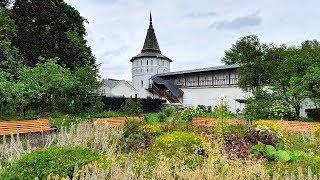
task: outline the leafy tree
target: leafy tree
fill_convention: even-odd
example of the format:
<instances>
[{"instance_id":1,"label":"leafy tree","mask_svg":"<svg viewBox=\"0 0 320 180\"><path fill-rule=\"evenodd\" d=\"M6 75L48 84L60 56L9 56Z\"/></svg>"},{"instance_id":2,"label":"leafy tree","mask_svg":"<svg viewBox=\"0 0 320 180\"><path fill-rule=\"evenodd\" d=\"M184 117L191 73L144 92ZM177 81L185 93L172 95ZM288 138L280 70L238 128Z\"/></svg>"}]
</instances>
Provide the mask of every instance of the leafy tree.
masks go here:
<instances>
[{"instance_id":1,"label":"leafy tree","mask_svg":"<svg viewBox=\"0 0 320 180\"><path fill-rule=\"evenodd\" d=\"M313 66L309 67L305 75L304 75L302 79L303 84L303 88L305 89L308 96L309 97L313 100L318 108L319 108L320 104L320 67L318 66Z\"/></svg>"},{"instance_id":2,"label":"leafy tree","mask_svg":"<svg viewBox=\"0 0 320 180\"><path fill-rule=\"evenodd\" d=\"M258 37L254 35L250 35L242 38L234 44L230 50L226 51L223 60L226 64L240 64L239 73L240 78L239 83L240 87L245 90L254 90L266 85L273 90L273 94L281 104L286 104L292 107L295 111L296 116L299 116L302 102L307 98L314 99L318 99L315 91L317 91L315 80L310 84L306 83L305 81L310 78L311 74L314 76L320 76L319 72L316 69L310 70L311 66L320 67L320 46L318 41L304 41L300 47L286 45L276 46L273 44L267 44L261 43Z\"/></svg>"},{"instance_id":3,"label":"leafy tree","mask_svg":"<svg viewBox=\"0 0 320 180\"><path fill-rule=\"evenodd\" d=\"M6 110L8 110L7 108L8 104L11 100L11 92L12 84L9 79L10 79L10 74L2 71L0 71L0 114L3 114L6 108Z\"/></svg>"},{"instance_id":4,"label":"leafy tree","mask_svg":"<svg viewBox=\"0 0 320 180\"><path fill-rule=\"evenodd\" d=\"M84 37L86 33L84 25L85 20L78 11L61 0L16 0L12 9L11 14L17 26L17 36L14 40L14 45L19 49L21 54L24 58L25 63L30 66L35 66L39 57L43 57L47 59L59 57L58 63L69 68L73 69L77 66L95 65L95 59L92 54L90 47L87 46Z\"/></svg>"},{"instance_id":5,"label":"leafy tree","mask_svg":"<svg viewBox=\"0 0 320 180\"><path fill-rule=\"evenodd\" d=\"M15 0L13 3L9 0L0 0L0 96L0 104L1 112L10 111L16 111L20 110L24 114L29 110L35 108L50 112L55 111L62 111L68 113L78 113L89 110L96 101L95 93L101 84L98 80L97 69L90 47L87 46L85 38L86 32L84 25L85 19L81 17L78 11L61 0Z\"/></svg>"},{"instance_id":6,"label":"leafy tree","mask_svg":"<svg viewBox=\"0 0 320 180\"><path fill-rule=\"evenodd\" d=\"M268 61L270 60L265 58L272 55L269 52L270 47L266 44L261 43L258 37L254 35L250 35L242 38L234 44L230 50L225 51L225 57L221 60L227 64L240 64L242 68L239 68L239 76L240 74L239 84L242 89L249 90L265 85L269 84L271 78L273 73L273 67L277 65L272 61Z\"/></svg>"},{"instance_id":7,"label":"leafy tree","mask_svg":"<svg viewBox=\"0 0 320 180\"><path fill-rule=\"evenodd\" d=\"M4 8L0 6L0 70L3 71L7 72L13 75L17 76L18 71L23 67L22 63L19 59L17 53L18 55L18 49L13 46L12 45L12 40L16 35L17 31L16 30L16 26L14 22L9 16Z\"/></svg>"}]
</instances>

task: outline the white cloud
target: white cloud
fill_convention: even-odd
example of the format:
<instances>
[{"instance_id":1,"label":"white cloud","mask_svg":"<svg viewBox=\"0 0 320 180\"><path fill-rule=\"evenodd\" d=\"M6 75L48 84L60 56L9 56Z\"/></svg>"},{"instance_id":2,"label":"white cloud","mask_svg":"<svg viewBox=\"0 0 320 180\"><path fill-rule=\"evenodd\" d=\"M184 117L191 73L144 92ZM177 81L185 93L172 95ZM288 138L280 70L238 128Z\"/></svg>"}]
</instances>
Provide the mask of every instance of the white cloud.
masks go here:
<instances>
[{"instance_id":1,"label":"white cloud","mask_svg":"<svg viewBox=\"0 0 320 180\"><path fill-rule=\"evenodd\" d=\"M232 30L237 29L254 26L257 26L261 24L262 20L259 14L260 13L254 13L247 15L235 18L236 19L228 20L224 20L212 25L211 27L215 27L219 30Z\"/></svg>"}]
</instances>

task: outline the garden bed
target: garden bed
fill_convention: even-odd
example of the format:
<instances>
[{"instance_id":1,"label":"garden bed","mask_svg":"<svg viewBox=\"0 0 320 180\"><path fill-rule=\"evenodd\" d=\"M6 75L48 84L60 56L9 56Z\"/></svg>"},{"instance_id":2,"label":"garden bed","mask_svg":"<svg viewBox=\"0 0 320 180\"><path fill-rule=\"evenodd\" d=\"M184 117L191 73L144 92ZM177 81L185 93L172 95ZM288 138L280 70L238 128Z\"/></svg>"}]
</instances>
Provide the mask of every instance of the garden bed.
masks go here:
<instances>
[{"instance_id":1,"label":"garden bed","mask_svg":"<svg viewBox=\"0 0 320 180\"><path fill-rule=\"evenodd\" d=\"M194 118L193 120L193 124L197 126L201 126L212 127L217 125L218 121L217 119L213 118ZM238 119L232 119L228 120L225 120L226 124L231 125L248 125L248 122L244 120Z\"/></svg>"},{"instance_id":2,"label":"garden bed","mask_svg":"<svg viewBox=\"0 0 320 180\"><path fill-rule=\"evenodd\" d=\"M278 124L282 129L289 132L298 133L308 133L312 132L315 127L320 126L320 122L308 122L296 121L292 121L274 120L267 120L264 122L274 123Z\"/></svg>"},{"instance_id":3,"label":"garden bed","mask_svg":"<svg viewBox=\"0 0 320 180\"><path fill-rule=\"evenodd\" d=\"M133 120L144 121L144 118L142 117L116 117L112 118L95 118L94 117L93 122L96 126L96 124L108 124L112 127L116 127L122 125L128 121L129 120Z\"/></svg>"}]
</instances>

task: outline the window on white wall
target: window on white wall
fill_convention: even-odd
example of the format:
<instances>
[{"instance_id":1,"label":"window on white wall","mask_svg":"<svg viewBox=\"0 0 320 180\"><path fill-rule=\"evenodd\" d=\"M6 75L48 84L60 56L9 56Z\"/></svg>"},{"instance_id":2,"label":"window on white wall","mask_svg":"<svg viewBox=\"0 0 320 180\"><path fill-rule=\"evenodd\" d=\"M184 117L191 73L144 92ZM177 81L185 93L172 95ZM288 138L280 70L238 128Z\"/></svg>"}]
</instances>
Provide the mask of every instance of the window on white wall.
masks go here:
<instances>
[{"instance_id":1,"label":"window on white wall","mask_svg":"<svg viewBox=\"0 0 320 180\"><path fill-rule=\"evenodd\" d=\"M147 65L149 65L149 61L147 59Z\"/></svg>"},{"instance_id":2,"label":"window on white wall","mask_svg":"<svg viewBox=\"0 0 320 180\"><path fill-rule=\"evenodd\" d=\"M151 65L153 65L153 60L151 60Z\"/></svg>"},{"instance_id":3,"label":"window on white wall","mask_svg":"<svg viewBox=\"0 0 320 180\"><path fill-rule=\"evenodd\" d=\"M141 87L145 86L144 85L144 83L142 79L141 81Z\"/></svg>"}]
</instances>

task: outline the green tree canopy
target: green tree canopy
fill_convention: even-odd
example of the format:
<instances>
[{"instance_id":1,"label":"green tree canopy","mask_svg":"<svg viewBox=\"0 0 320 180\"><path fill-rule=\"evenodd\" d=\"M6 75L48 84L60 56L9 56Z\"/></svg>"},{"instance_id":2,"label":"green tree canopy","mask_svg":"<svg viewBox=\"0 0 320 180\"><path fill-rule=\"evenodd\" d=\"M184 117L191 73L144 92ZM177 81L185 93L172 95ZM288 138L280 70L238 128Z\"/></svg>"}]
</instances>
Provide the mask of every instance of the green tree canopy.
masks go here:
<instances>
[{"instance_id":1,"label":"green tree canopy","mask_svg":"<svg viewBox=\"0 0 320 180\"><path fill-rule=\"evenodd\" d=\"M299 116L302 102L307 98L314 100L314 102L318 102L319 96L317 84L318 80L317 78L312 78L312 76L319 77L320 75L316 67L320 67L320 46L318 41L306 41L301 44L301 46L289 46L285 45L277 46L273 44L269 44L261 43L258 37L254 35L250 35L242 38L233 45L231 49L226 51L223 60L226 64L240 64L239 73L240 78L239 83L240 87L245 90L253 90L268 86L273 90L273 95L277 97L282 103L289 105L295 110L297 116Z\"/></svg>"},{"instance_id":2,"label":"green tree canopy","mask_svg":"<svg viewBox=\"0 0 320 180\"><path fill-rule=\"evenodd\" d=\"M59 58L58 63L69 68L73 69L77 66L95 65L95 59L91 51L90 47L86 45L86 41L84 37L86 33L84 25L85 20L76 9L61 0L16 0L10 14L14 20L17 26L17 35L14 39L14 45L19 49L20 53L24 58L25 63L30 66L34 66L38 61L39 56L48 59L57 57Z\"/></svg>"}]
</instances>

